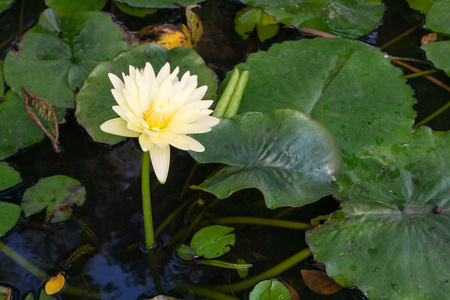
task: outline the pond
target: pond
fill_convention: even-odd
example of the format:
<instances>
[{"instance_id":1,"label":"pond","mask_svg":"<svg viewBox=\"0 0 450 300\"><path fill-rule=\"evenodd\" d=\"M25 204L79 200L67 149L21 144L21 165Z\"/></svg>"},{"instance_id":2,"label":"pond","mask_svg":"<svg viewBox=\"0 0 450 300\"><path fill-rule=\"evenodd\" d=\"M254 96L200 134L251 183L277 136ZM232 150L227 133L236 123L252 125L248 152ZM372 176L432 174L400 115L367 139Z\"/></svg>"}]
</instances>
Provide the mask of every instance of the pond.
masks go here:
<instances>
[{"instance_id":1,"label":"pond","mask_svg":"<svg viewBox=\"0 0 450 300\"><path fill-rule=\"evenodd\" d=\"M200 3L199 7L186 7L196 1L182 1L174 7L157 0L153 14L135 16L149 10L141 1L94 1L91 13L80 11L68 1L13 1L0 14L3 87L0 108L1 167L0 202L6 205L0 211L0 299L150 299L162 294L181 299L269 299L268 293L283 299L401 299L417 294L428 294L434 300L450 291L445 253L449 243L448 155L450 119L448 109L428 120L429 116L448 104L449 66L440 64L440 56L422 45L422 36L441 31L435 44L446 43L449 32L432 27L426 11L413 10L405 0L353 5L350 1L328 1L328 18L315 11L320 0L300 11L294 6L284 10L282 1L256 3L215 0ZM142 148L141 139L114 136L99 130L102 123L118 116L111 108L115 103L107 73L128 74L128 65L143 68L148 59L157 73L166 61L180 68L179 79L188 69L208 90L204 99L220 100L237 64L239 72L250 71L236 118L224 118L207 133L191 135L205 147L205 152L184 151L171 146L167 182L150 172L150 193L156 246L147 249L148 220L143 216ZM22 101L21 88L31 91L31 106L54 111L59 133L59 154L53 142L27 117ZM65 278L65 288L49 296L44 290L47 282L62 271ZM190 48L165 49L149 42L158 39L165 46L182 43ZM348 9L345 21L333 21L332 12L337 14ZM427 70L433 82L421 76L401 77ZM261 282L275 278L268 287L253 288ZM209 246L219 255L198 254ZM20 173L20 180L7 187L6 182ZM174 29L178 30L165 39L158 34ZM200 236L201 228L211 228L203 241ZM422 257L428 253L436 260L431 263ZM50 121L42 126L53 132ZM42 181L58 176L54 183ZM344 38L327 38L326 33ZM218 228L227 232L216 236Z\"/></svg>"}]
</instances>

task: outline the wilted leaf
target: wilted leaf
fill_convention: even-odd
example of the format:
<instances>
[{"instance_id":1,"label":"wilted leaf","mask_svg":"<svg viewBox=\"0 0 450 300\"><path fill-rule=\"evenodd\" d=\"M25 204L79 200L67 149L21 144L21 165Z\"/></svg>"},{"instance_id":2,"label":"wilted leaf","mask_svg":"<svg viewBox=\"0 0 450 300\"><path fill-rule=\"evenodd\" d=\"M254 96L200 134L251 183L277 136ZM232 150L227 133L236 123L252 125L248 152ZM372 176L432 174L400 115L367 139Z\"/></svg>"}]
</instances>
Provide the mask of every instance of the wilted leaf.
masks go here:
<instances>
[{"instance_id":1,"label":"wilted leaf","mask_svg":"<svg viewBox=\"0 0 450 300\"><path fill-rule=\"evenodd\" d=\"M201 39L203 32L203 26L201 20L197 14L192 10L195 8L199 8L202 6L198 5L191 5L186 8L187 27L188 26L190 34L191 42L192 43L194 47Z\"/></svg>"},{"instance_id":2,"label":"wilted leaf","mask_svg":"<svg viewBox=\"0 0 450 300\"><path fill-rule=\"evenodd\" d=\"M80 206L84 204L86 191L77 180L66 176L57 175L42 179L35 185L25 191L22 201L22 207L26 217L37 213L46 207L46 222L61 222L67 220L72 215L72 206L75 205Z\"/></svg>"},{"instance_id":3,"label":"wilted leaf","mask_svg":"<svg viewBox=\"0 0 450 300\"><path fill-rule=\"evenodd\" d=\"M51 141L54 148L57 153L61 151L59 144L59 132L57 119L54 111L52 106L48 102L34 94L22 87L22 93L24 101L25 110L28 115L36 124L47 136Z\"/></svg>"},{"instance_id":4,"label":"wilted leaf","mask_svg":"<svg viewBox=\"0 0 450 300\"><path fill-rule=\"evenodd\" d=\"M428 34L427 34L422 37L421 42L422 45L430 43L435 42L437 38L437 33L433 32Z\"/></svg>"},{"instance_id":5,"label":"wilted leaf","mask_svg":"<svg viewBox=\"0 0 450 300\"><path fill-rule=\"evenodd\" d=\"M316 293L324 295L330 295L340 291L343 287L336 283L334 280L327 276L325 272L316 270L300 270L304 281L308 288Z\"/></svg>"},{"instance_id":6,"label":"wilted leaf","mask_svg":"<svg viewBox=\"0 0 450 300\"><path fill-rule=\"evenodd\" d=\"M49 280L45 285L45 292L49 295L55 294L60 292L63 288L65 284L65 281L64 272L60 272L58 275L51 278Z\"/></svg>"},{"instance_id":7,"label":"wilted leaf","mask_svg":"<svg viewBox=\"0 0 450 300\"><path fill-rule=\"evenodd\" d=\"M4 286L0 286L0 299L3 300L10 300L12 296L12 292L11 288Z\"/></svg>"},{"instance_id":8,"label":"wilted leaf","mask_svg":"<svg viewBox=\"0 0 450 300\"><path fill-rule=\"evenodd\" d=\"M189 29L183 24L179 24L175 25L171 24L164 24L160 25L150 25L143 28L138 32L137 31L137 36L141 39L149 39L149 41L154 42L170 50L176 47L182 47L193 48L192 44Z\"/></svg>"},{"instance_id":9,"label":"wilted leaf","mask_svg":"<svg viewBox=\"0 0 450 300\"><path fill-rule=\"evenodd\" d=\"M205 257L206 258L215 258L220 256L230 251L230 245L234 247L235 241L235 234L227 234L234 230L234 228L218 225L211 226L205 227L198 231L193 237L189 246L195 251L196 255Z\"/></svg>"}]
</instances>

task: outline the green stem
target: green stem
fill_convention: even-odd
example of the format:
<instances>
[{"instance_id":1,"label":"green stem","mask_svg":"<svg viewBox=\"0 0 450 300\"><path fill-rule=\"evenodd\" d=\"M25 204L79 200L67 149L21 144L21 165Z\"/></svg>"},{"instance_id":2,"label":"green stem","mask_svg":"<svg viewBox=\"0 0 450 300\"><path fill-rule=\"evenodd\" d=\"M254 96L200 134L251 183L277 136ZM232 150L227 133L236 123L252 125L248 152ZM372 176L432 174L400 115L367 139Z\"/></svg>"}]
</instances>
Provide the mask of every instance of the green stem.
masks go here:
<instances>
[{"instance_id":1,"label":"green stem","mask_svg":"<svg viewBox=\"0 0 450 300\"><path fill-rule=\"evenodd\" d=\"M156 230L155 232L155 236L158 237L171 221L187 206L191 203L190 201L186 201L181 205L166 218Z\"/></svg>"},{"instance_id":2,"label":"green stem","mask_svg":"<svg viewBox=\"0 0 450 300\"><path fill-rule=\"evenodd\" d=\"M254 266L251 264L247 264L231 263L223 261L210 259L200 259L195 261L201 264L206 265L223 268L241 270L246 270Z\"/></svg>"},{"instance_id":3,"label":"green stem","mask_svg":"<svg viewBox=\"0 0 450 300\"><path fill-rule=\"evenodd\" d=\"M404 79L409 79L424 76L439 72L441 71L438 69L430 69L425 71L414 73L406 75L403 76Z\"/></svg>"},{"instance_id":4,"label":"green stem","mask_svg":"<svg viewBox=\"0 0 450 300\"><path fill-rule=\"evenodd\" d=\"M217 291L202 287L192 285L183 283L175 286L174 290L180 292L187 293L191 291L193 291L195 295L201 296L205 297L209 299L222 300L236 300L237 298L224 294L221 293Z\"/></svg>"},{"instance_id":5,"label":"green stem","mask_svg":"<svg viewBox=\"0 0 450 300\"><path fill-rule=\"evenodd\" d=\"M0 251L2 252L11 259L24 268L29 272L35 276L43 281L46 281L51 277L43 271L38 268L26 259L2 242L0 240Z\"/></svg>"},{"instance_id":6,"label":"green stem","mask_svg":"<svg viewBox=\"0 0 450 300\"><path fill-rule=\"evenodd\" d=\"M238 81L240 75L239 69L235 68L229 81L218 102L217 103L212 115L212 116L221 118L224 114L226 109L227 108Z\"/></svg>"},{"instance_id":7,"label":"green stem","mask_svg":"<svg viewBox=\"0 0 450 300\"><path fill-rule=\"evenodd\" d=\"M414 126L416 129L420 126L427 123L442 113L449 108L450 108L450 101L443 106L439 109L437 110L433 113L421 121Z\"/></svg>"},{"instance_id":8,"label":"green stem","mask_svg":"<svg viewBox=\"0 0 450 300\"><path fill-rule=\"evenodd\" d=\"M225 118L229 118L234 117L237 113L243 93L248 80L249 75L249 71L248 70L244 70L241 74L239 78L239 80L231 98L231 100L228 106L224 115Z\"/></svg>"},{"instance_id":9,"label":"green stem","mask_svg":"<svg viewBox=\"0 0 450 300\"><path fill-rule=\"evenodd\" d=\"M225 285L211 286L209 287L220 292L226 293L242 291L247 289L253 286L259 282L265 280L272 278L277 276L301 261L307 258L311 255L311 252L306 248L290 257L284 261L272 268L266 271L255 276L230 285Z\"/></svg>"},{"instance_id":10,"label":"green stem","mask_svg":"<svg viewBox=\"0 0 450 300\"><path fill-rule=\"evenodd\" d=\"M269 226L287 228L299 230L308 230L312 228L311 224L298 222L284 220L272 219L253 217L241 216L243 217L227 217L217 218L212 221L217 224L253 224ZM205 221L200 224L202 225L206 225L212 222L210 221Z\"/></svg>"},{"instance_id":11,"label":"green stem","mask_svg":"<svg viewBox=\"0 0 450 300\"><path fill-rule=\"evenodd\" d=\"M145 239L145 244L148 249L152 248L155 244L154 239L153 225L151 205L150 186L150 155L148 151L143 153L142 168L142 174L141 178L142 192L142 200L144 221Z\"/></svg>"}]
</instances>

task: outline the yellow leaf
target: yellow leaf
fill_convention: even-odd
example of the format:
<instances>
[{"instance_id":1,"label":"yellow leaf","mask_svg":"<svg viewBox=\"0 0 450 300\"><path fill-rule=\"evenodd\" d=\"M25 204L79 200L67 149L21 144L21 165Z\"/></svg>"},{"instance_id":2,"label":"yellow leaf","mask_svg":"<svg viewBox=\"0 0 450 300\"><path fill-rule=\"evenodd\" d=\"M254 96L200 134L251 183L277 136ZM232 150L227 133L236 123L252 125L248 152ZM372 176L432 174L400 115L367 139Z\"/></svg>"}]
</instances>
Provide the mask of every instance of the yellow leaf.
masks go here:
<instances>
[{"instance_id":1,"label":"yellow leaf","mask_svg":"<svg viewBox=\"0 0 450 300\"><path fill-rule=\"evenodd\" d=\"M45 287L45 292L49 295L55 294L61 291L63 288L65 284L65 281L64 272L60 272L58 275L51 278L50 279L46 284Z\"/></svg>"},{"instance_id":2,"label":"yellow leaf","mask_svg":"<svg viewBox=\"0 0 450 300\"><path fill-rule=\"evenodd\" d=\"M165 47L169 50L176 47L183 47L192 48L192 44L189 29L183 24L179 24L175 25L171 24L164 24L160 25L153 25L147 26L141 29L137 34L139 38L144 39L150 37L151 41Z\"/></svg>"},{"instance_id":3,"label":"yellow leaf","mask_svg":"<svg viewBox=\"0 0 450 300\"><path fill-rule=\"evenodd\" d=\"M191 5L186 8L186 13L187 23L190 33L192 42L194 45L200 41L203 33L203 26L201 21L197 14L192 10L195 8L199 8L202 6L198 5Z\"/></svg>"}]
</instances>

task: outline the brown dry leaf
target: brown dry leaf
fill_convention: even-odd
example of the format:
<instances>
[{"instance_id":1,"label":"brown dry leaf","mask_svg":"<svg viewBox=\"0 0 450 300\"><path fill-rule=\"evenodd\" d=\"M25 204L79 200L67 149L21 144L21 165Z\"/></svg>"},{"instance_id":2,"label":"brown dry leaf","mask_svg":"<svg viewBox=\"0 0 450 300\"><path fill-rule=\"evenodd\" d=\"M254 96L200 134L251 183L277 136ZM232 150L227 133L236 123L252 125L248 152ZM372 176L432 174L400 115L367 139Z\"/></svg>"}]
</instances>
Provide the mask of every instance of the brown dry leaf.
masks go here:
<instances>
[{"instance_id":1,"label":"brown dry leaf","mask_svg":"<svg viewBox=\"0 0 450 300\"><path fill-rule=\"evenodd\" d=\"M325 272L314 270L301 270L302 277L305 283L309 289L316 293L324 295L330 295L340 291L343 287L337 284L334 280L327 276Z\"/></svg>"},{"instance_id":2,"label":"brown dry leaf","mask_svg":"<svg viewBox=\"0 0 450 300\"><path fill-rule=\"evenodd\" d=\"M57 119L54 111L52 106L46 101L42 98L34 94L22 87L22 93L24 101L25 110L28 115L39 127L47 136L51 141L54 148L55 152L59 153L61 150L59 144L59 132Z\"/></svg>"},{"instance_id":3,"label":"brown dry leaf","mask_svg":"<svg viewBox=\"0 0 450 300\"><path fill-rule=\"evenodd\" d=\"M301 300L300 297L294 288L285 282L282 282L288 289L290 293L290 300Z\"/></svg>"},{"instance_id":4,"label":"brown dry leaf","mask_svg":"<svg viewBox=\"0 0 450 300\"><path fill-rule=\"evenodd\" d=\"M176 47L182 47L193 48L189 29L183 24L179 24L175 25L171 24L163 24L161 25L150 25L143 28L138 32L137 31L137 36L142 40L154 42L170 50Z\"/></svg>"},{"instance_id":5,"label":"brown dry leaf","mask_svg":"<svg viewBox=\"0 0 450 300\"><path fill-rule=\"evenodd\" d=\"M423 36L421 40L421 43L422 45L434 42L437 40L437 33L433 32Z\"/></svg>"}]
</instances>

